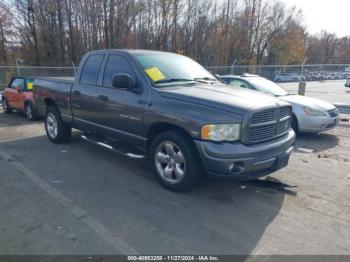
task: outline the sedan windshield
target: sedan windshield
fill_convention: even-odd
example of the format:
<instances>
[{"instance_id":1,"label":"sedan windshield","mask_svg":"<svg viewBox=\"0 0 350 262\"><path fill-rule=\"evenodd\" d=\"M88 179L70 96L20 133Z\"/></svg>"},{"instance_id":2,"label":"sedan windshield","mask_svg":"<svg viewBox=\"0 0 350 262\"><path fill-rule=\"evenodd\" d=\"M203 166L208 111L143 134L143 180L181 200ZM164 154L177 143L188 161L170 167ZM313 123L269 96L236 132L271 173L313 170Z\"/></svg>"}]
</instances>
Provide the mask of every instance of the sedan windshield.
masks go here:
<instances>
[{"instance_id":1,"label":"sedan windshield","mask_svg":"<svg viewBox=\"0 0 350 262\"><path fill-rule=\"evenodd\" d=\"M250 79L249 77L249 82L259 91L263 92L270 95L277 96L284 96L289 95L289 93L281 87L275 83L267 79L259 77L251 77Z\"/></svg>"},{"instance_id":2,"label":"sedan windshield","mask_svg":"<svg viewBox=\"0 0 350 262\"><path fill-rule=\"evenodd\" d=\"M164 87L172 85L177 85L182 82L183 83L194 83L199 82L218 81L215 77L203 67L199 64L193 60L187 57L180 55L168 53L141 53L137 54L133 54L140 63L144 70L146 74L156 87Z\"/></svg>"}]
</instances>

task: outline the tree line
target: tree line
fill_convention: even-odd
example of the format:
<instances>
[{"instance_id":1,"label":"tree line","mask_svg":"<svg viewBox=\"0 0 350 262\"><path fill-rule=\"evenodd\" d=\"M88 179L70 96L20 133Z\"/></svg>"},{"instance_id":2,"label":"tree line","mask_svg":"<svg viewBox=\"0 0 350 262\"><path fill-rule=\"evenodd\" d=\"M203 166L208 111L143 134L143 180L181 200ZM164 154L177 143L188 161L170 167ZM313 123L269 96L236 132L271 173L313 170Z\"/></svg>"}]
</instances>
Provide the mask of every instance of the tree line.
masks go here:
<instances>
[{"instance_id":1,"label":"tree line","mask_svg":"<svg viewBox=\"0 0 350 262\"><path fill-rule=\"evenodd\" d=\"M242 65L281 64L300 64L307 56L312 63L349 62L350 52L350 38L338 38L334 35L324 32L319 35L309 35L303 24L303 15L296 7L288 8L280 1L262 0L0 0L0 64L13 64L17 59L27 65L69 66L78 64L83 54L90 50L109 48L130 48L172 51L189 56L205 65L230 65L234 63Z\"/></svg>"}]
</instances>

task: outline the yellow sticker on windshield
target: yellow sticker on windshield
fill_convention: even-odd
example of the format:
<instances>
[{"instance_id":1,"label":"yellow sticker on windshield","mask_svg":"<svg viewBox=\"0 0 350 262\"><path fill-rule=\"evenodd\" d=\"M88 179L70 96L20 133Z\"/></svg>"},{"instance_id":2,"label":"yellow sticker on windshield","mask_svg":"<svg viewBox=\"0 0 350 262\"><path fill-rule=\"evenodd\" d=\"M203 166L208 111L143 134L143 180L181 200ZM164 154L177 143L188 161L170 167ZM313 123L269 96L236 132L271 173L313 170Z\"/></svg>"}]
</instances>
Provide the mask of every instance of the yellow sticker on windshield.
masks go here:
<instances>
[{"instance_id":1,"label":"yellow sticker on windshield","mask_svg":"<svg viewBox=\"0 0 350 262\"><path fill-rule=\"evenodd\" d=\"M161 80L166 79L166 78L163 73L158 69L160 68L154 67L150 67L152 68L145 69L146 74L150 77L152 81L157 81Z\"/></svg>"},{"instance_id":2,"label":"yellow sticker on windshield","mask_svg":"<svg viewBox=\"0 0 350 262\"><path fill-rule=\"evenodd\" d=\"M33 82L28 82L27 85L27 90L32 90L33 88Z\"/></svg>"}]
</instances>

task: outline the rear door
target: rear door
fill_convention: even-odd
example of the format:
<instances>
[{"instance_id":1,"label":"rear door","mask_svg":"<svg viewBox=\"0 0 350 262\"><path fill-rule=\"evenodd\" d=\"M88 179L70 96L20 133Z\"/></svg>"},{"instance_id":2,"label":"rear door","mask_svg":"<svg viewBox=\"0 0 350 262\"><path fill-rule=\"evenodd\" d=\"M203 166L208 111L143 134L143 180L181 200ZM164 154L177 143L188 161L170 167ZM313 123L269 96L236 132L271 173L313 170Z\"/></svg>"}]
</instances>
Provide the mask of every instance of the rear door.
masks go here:
<instances>
[{"instance_id":1,"label":"rear door","mask_svg":"<svg viewBox=\"0 0 350 262\"><path fill-rule=\"evenodd\" d=\"M84 131L97 132L98 127L103 121L103 115L105 107L105 101L99 97L99 91L101 87L99 83L99 78L100 72L105 56L104 54L93 54L86 59L82 69L80 77L73 86L71 95L71 99L72 113L74 117L74 122L76 126L84 130Z\"/></svg>"}]
</instances>

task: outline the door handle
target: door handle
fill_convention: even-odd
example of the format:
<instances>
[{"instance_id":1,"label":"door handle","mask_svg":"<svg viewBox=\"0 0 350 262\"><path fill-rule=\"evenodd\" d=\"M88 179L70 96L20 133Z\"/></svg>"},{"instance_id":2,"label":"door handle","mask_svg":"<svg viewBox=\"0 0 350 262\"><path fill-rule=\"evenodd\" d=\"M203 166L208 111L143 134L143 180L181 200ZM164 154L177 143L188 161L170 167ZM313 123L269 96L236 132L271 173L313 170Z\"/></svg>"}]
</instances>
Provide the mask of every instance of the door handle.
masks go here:
<instances>
[{"instance_id":1,"label":"door handle","mask_svg":"<svg viewBox=\"0 0 350 262\"><path fill-rule=\"evenodd\" d=\"M110 99L108 97L103 95L99 95L98 98L99 100L103 101L107 101Z\"/></svg>"},{"instance_id":2,"label":"door handle","mask_svg":"<svg viewBox=\"0 0 350 262\"><path fill-rule=\"evenodd\" d=\"M73 90L73 95L77 95L75 96L81 95L81 92L76 90L74 92Z\"/></svg>"}]
</instances>

